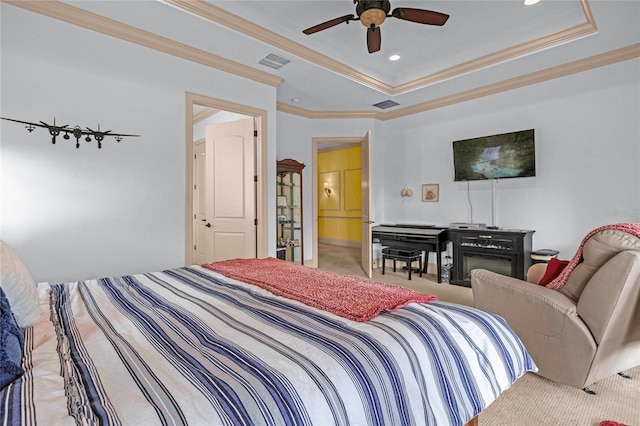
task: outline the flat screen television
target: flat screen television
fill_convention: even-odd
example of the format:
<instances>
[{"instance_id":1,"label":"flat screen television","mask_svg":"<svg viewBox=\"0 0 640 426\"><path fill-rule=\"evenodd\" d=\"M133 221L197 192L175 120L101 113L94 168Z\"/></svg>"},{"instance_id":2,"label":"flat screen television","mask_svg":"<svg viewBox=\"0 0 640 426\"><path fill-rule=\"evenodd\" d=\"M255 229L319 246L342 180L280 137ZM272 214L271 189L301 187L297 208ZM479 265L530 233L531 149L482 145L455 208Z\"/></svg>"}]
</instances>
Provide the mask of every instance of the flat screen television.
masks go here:
<instances>
[{"instance_id":1,"label":"flat screen television","mask_svg":"<svg viewBox=\"0 0 640 426\"><path fill-rule=\"evenodd\" d=\"M454 177L454 181L464 181L536 176L535 161L535 144L534 129L520 131L462 140L453 141Z\"/></svg>"}]
</instances>

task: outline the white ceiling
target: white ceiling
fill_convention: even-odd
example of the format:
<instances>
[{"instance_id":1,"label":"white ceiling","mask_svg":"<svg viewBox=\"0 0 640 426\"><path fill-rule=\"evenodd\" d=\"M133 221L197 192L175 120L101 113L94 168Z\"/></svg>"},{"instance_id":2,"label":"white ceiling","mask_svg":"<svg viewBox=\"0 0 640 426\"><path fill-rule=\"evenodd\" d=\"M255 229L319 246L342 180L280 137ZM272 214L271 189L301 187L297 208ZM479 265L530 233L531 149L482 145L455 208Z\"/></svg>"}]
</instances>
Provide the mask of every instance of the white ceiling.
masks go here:
<instances>
[{"instance_id":1,"label":"white ceiling","mask_svg":"<svg viewBox=\"0 0 640 426\"><path fill-rule=\"evenodd\" d=\"M640 53L640 2L636 0L542 0L534 6L525 6L522 0L392 0L390 8L409 7L432 10L451 15L443 27L424 25L388 17L381 27L382 49L371 55L366 50L366 28L358 21L338 25L311 35L304 35L301 30L337 17L356 13L352 0L319 1L308 0L195 1L191 0L97 1L65 1L74 6L194 47L283 78L284 82L277 89L278 101L311 111L380 111L371 105L389 98L401 104L389 111L439 99L505 81L634 45L637 57ZM278 71L257 63L271 52L291 61ZM390 54L399 54L401 59L395 62L388 61Z\"/></svg>"}]
</instances>

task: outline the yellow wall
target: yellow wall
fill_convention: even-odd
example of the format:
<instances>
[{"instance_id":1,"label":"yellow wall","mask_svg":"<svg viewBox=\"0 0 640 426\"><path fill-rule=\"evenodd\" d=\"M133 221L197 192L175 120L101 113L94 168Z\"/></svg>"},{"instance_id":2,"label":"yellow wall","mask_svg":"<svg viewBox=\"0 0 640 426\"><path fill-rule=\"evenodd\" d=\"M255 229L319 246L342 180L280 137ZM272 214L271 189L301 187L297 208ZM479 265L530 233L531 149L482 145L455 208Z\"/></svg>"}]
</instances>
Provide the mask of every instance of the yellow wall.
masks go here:
<instances>
[{"instance_id":1,"label":"yellow wall","mask_svg":"<svg viewBox=\"0 0 640 426\"><path fill-rule=\"evenodd\" d=\"M361 178L361 147L358 145L350 148L318 153L318 238L329 242L340 243L358 243L362 241L361 213L362 201ZM332 193L328 196L325 190L325 182Z\"/></svg>"}]
</instances>

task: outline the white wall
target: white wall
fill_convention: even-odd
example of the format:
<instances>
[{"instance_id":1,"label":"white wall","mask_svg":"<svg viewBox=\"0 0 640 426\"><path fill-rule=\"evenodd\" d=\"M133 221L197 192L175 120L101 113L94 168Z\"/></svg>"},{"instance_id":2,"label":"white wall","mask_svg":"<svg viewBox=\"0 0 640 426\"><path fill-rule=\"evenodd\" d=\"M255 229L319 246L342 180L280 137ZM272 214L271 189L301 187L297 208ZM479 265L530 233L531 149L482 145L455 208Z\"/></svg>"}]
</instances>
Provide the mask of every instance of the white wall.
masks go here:
<instances>
[{"instance_id":1,"label":"white wall","mask_svg":"<svg viewBox=\"0 0 640 426\"><path fill-rule=\"evenodd\" d=\"M596 227L611 223L640 221L640 62L636 59L508 92L390 121L350 120L312 120L279 113L277 158L292 157L307 164L304 177L305 194L311 194L311 139L322 136L357 136L373 128L372 161L372 219L377 223L417 223L447 225L451 222L478 222L511 228L535 230L534 249L549 248L560 250L560 257L570 258L585 234ZM537 176L532 178L504 179L494 182L481 180L468 183L453 182L452 140L456 140L533 128L536 133ZM421 202L421 186L425 183L439 183L440 202ZM311 257L311 228L307 224L305 235L305 257ZM311 199L305 197L305 225L311 220ZM414 190L413 198L401 197L400 190L407 184Z\"/></svg>"},{"instance_id":2,"label":"white wall","mask_svg":"<svg viewBox=\"0 0 640 426\"><path fill-rule=\"evenodd\" d=\"M102 130L139 134L140 138L126 138L117 145L112 139L105 140L100 151L95 144L82 142L80 149L60 138L54 146L45 128L28 133L22 125L1 121L1 204L0 237L18 253L36 279L54 282L149 271L181 266L184 262L184 182L185 92L191 92L268 110L268 140L276 141L275 88L253 82L19 9L3 3L1 7L2 76L1 116L29 121L52 121L56 116L56 123L94 127L100 124ZM268 154L271 174L275 176L275 147L272 141ZM275 182L269 182L269 193L275 193ZM270 217L275 221L275 211Z\"/></svg>"},{"instance_id":3,"label":"white wall","mask_svg":"<svg viewBox=\"0 0 640 426\"><path fill-rule=\"evenodd\" d=\"M466 184L452 182L451 140L532 128L536 129L538 177L498 181L497 225L535 229L534 246L561 249L561 257L570 258L584 233L604 223L640 221L640 63L636 59L497 95L391 121L359 120L312 120L275 112L276 89L31 13L0 2L1 36L1 116L33 121L56 119L58 124L101 125L102 129L141 134L141 138L127 138L119 144L106 140L102 151L85 142L78 151L68 140L52 145L45 129L28 133L21 125L2 121L0 153L0 237L17 251L37 280L61 281L156 270L184 264L184 93L188 91L268 110L268 176L275 176L275 160L290 157L305 163L305 254L311 258L311 142L313 137L355 137L372 130L372 219L377 222L418 222L440 224L470 220ZM470 183L474 222L491 222L491 189L487 181ZM441 200L437 203L421 203L419 195L422 183L440 183ZM400 198L400 190L408 183L416 192L413 198ZM275 224L275 197L268 202L269 222ZM268 181L268 193L275 194L275 179ZM275 228L269 227L269 241L275 241Z\"/></svg>"},{"instance_id":4,"label":"white wall","mask_svg":"<svg viewBox=\"0 0 640 426\"><path fill-rule=\"evenodd\" d=\"M635 59L512 91L390 121L352 120L314 120L278 113L277 159L290 157L307 164L304 176L305 195L311 193L311 141L313 137L361 135L373 128L372 161L372 219L377 223L421 223L447 226L451 222L480 222L504 227L535 230L534 249L549 248L560 250L560 257L571 258L584 235L594 228L611 223L640 221L640 61ZM497 180L493 190L491 181L453 182L452 140L535 128L537 177ZM311 258L311 201L308 195L305 199L305 257ZM440 202L421 202L421 186L425 183L439 183ZM408 184L414 191L413 198L401 197L400 191ZM492 214L492 192L495 192L495 210Z\"/></svg>"},{"instance_id":5,"label":"white wall","mask_svg":"<svg viewBox=\"0 0 640 426\"><path fill-rule=\"evenodd\" d=\"M534 249L551 248L560 250L562 258L571 258L585 233L601 225L622 222L640 222L640 60L635 59L520 89L395 120L386 124L386 139L383 145L384 170L378 170L376 174L384 173L384 216L377 222L447 224L454 221L492 223L492 191L490 181L471 181L468 195L466 183L453 181L452 141L531 128L535 128L537 176L532 178L502 179L496 185L496 226L535 230ZM438 183L440 187L440 202L421 202L420 188L423 183ZM400 191L408 183L416 193L412 198L401 198ZM469 194L473 207L473 220L467 199Z\"/></svg>"},{"instance_id":6,"label":"white wall","mask_svg":"<svg viewBox=\"0 0 640 426\"><path fill-rule=\"evenodd\" d=\"M292 158L305 164L303 172L303 220L304 232L303 239L305 259L310 259L314 256L312 244L313 235L312 198L312 138L324 138L363 137L370 129L372 134L372 146L385 143L377 138L376 130L377 124L373 119L330 119L316 120L304 118L286 113L278 112L277 117L278 122L277 141L277 160ZM271 241L275 241L275 228L274 235Z\"/></svg>"}]
</instances>

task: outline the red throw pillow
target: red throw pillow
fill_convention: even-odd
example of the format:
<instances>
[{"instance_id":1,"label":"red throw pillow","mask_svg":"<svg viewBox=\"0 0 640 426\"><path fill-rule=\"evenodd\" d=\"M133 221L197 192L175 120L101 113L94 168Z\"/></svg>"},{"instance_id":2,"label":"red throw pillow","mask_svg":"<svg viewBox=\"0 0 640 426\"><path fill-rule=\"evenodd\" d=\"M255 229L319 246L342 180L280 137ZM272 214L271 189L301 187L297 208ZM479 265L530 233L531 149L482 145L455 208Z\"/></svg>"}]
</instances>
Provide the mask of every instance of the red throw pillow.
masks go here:
<instances>
[{"instance_id":1,"label":"red throw pillow","mask_svg":"<svg viewBox=\"0 0 640 426\"><path fill-rule=\"evenodd\" d=\"M567 260L560 260L554 257L555 258L551 258L547 266L545 273L538 283L539 285L546 286L557 277L568 264L570 262Z\"/></svg>"}]
</instances>

